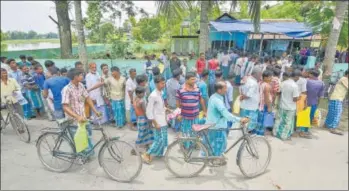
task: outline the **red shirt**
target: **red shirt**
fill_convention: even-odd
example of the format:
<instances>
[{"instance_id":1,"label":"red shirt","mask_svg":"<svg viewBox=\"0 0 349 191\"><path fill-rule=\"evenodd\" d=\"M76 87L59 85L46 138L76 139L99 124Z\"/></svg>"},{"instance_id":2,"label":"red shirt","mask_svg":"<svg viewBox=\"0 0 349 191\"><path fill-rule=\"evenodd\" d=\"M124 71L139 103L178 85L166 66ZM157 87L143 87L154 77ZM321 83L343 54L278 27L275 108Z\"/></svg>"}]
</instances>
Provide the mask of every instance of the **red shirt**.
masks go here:
<instances>
[{"instance_id":1,"label":"red shirt","mask_svg":"<svg viewBox=\"0 0 349 191\"><path fill-rule=\"evenodd\" d=\"M218 68L219 64L218 60L214 59L212 59L208 61L208 69L211 70L216 70Z\"/></svg>"},{"instance_id":2,"label":"red shirt","mask_svg":"<svg viewBox=\"0 0 349 191\"><path fill-rule=\"evenodd\" d=\"M206 66L206 64L205 60L198 59L196 63L197 73L201 75Z\"/></svg>"}]
</instances>

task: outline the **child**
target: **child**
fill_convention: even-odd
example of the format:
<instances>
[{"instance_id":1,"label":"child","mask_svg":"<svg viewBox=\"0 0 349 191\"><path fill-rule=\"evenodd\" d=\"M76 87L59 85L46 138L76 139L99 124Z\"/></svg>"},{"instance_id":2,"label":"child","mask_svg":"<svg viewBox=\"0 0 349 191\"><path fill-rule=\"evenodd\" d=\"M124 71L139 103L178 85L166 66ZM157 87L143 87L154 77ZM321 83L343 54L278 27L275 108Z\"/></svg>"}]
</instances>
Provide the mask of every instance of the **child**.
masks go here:
<instances>
[{"instance_id":1,"label":"child","mask_svg":"<svg viewBox=\"0 0 349 191\"><path fill-rule=\"evenodd\" d=\"M36 65L34 68L34 76L33 74L35 82L39 87L41 91L42 90L44 89L43 86L46 79L44 73L43 74L43 69L41 65Z\"/></svg>"},{"instance_id":2,"label":"child","mask_svg":"<svg viewBox=\"0 0 349 191\"><path fill-rule=\"evenodd\" d=\"M44 108L43 107L43 106L40 89L38 85L35 83L35 79L34 78L29 72L29 68L25 65L21 66L22 73L21 80L22 86L25 92L25 96L30 103L30 104L34 111L36 111L38 117L39 115L40 117L40 109ZM26 108L25 111L25 117L30 119L31 115L30 110L32 109Z\"/></svg>"},{"instance_id":3,"label":"child","mask_svg":"<svg viewBox=\"0 0 349 191\"><path fill-rule=\"evenodd\" d=\"M208 78L208 74L209 74L208 70L205 69L202 73L200 81L197 84L203 99L205 100L206 108L207 108L209 96L208 95L208 90L206 82ZM200 104L200 110L202 109Z\"/></svg>"},{"instance_id":4,"label":"child","mask_svg":"<svg viewBox=\"0 0 349 191\"><path fill-rule=\"evenodd\" d=\"M60 71L61 76L67 77L67 74L68 72L66 68L61 68Z\"/></svg>"},{"instance_id":5,"label":"child","mask_svg":"<svg viewBox=\"0 0 349 191\"><path fill-rule=\"evenodd\" d=\"M138 137L136 141L136 145L145 147L146 150L148 150L154 139L153 132L149 126L147 117L146 116L146 100L144 96L145 96L145 88L140 86L138 86L135 90L136 97L134 99L133 104L137 118Z\"/></svg>"}]
</instances>

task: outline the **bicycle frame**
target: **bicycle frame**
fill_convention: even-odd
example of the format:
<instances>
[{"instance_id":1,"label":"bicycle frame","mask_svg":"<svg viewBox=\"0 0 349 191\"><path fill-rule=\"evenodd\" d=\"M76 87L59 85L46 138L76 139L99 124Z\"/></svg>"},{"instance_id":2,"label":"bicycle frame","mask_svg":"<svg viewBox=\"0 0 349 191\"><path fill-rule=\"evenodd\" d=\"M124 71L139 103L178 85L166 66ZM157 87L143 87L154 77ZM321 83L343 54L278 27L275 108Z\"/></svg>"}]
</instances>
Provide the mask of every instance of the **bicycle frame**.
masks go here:
<instances>
[{"instance_id":1,"label":"bicycle frame","mask_svg":"<svg viewBox=\"0 0 349 191\"><path fill-rule=\"evenodd\" d=\"M83 154L81 153L70 153L59 151L58 150L61 145L62 141L61 137L67 135L68 141L75 146L74 141L74 135L73 135L71 130L69 130L76 127L70 126L66 126L60 132L60 134L58 138L55 143L55 145L52 151L52 155L59 158L58 156L63 156L61 157L71 159L75 159L78 157L83 157L87 156L93 152L94 152L95 148L96 148L102 143L108 142L110 140L108 136L105 132L103 128L99 127L100 128L93 128L92 130L100 131L102 132L102 136L100 140L94 145L92 149ZM112 156L116 161L121 162L122 159L117 155L113 149L110 149L108 148L109 151Z\"/></svg>"},{"instance_id":2,"label":"bicycle frame","mask_svg":"<svg viewBox=\"0 0 349 191\"><path fill-rule=\"evenodd\" d=\"M5 128L10 122L9 123L10 116L14 114L14 109L13 104L12 102L8 102L7 105L6 110L7 108L8 112L6 116L6 117L5 119L0 111L1 119L2 120L5 122L5 126L0 128Z\"/></svg>"},{"instance_id":3,"label":"bicycle frame","mask_svg":"<svg viewBox=\"0 0 349 191\"><path fill-rule=\"evenodd\" d=\"M212 156L213 150L210 142L207 135L207 130L206 130L202 132L199 132L199 134L202 133L207 141L206 141L205 145L208 149L208 156L206 157L191 157L191 153L189 153L183 152L185 156L185 160L191 161L207 159L210 160L216 159L220 159L223 157L221 156ZM234 131L241 130L243 134L239 139L235 141L232 145L225 150L223 154L226 154L239 143L242 141L246 140L248 143L248 147L251 147L250 140L250 135L247 133L246 128L242 127L238 127L240 128L233 128L227 130L231 131ZM191 140L194 141L200 141L202 140L198 137L194 138L195 137L185 137L183 138L179 138L180 140L185 141ZM254 152L252 152L252 155L256 157L258 157L258 153ZM225 131L228 129L220 129L218 130ZM184 148L180 148L184 151L185 150L183 144L182 147ZM255 151L255 149L254 148L249 148L251 152L252 149Z\"/></svg>"}]
</instances>

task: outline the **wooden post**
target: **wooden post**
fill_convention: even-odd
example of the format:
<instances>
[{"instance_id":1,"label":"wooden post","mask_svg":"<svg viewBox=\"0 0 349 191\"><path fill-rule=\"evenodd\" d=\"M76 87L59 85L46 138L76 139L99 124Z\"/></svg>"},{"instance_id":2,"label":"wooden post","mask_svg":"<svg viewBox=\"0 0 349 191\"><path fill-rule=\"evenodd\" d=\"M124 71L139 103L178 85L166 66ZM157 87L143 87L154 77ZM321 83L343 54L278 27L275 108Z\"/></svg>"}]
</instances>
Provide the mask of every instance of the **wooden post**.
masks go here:
<instances>
[{"instance_id":1,"label":"wooden post","mask_svg":"<svg viewBox=\"0 0 349 191\"><path fill-rule=\"evenodd\" d=\"M259 57L261 57L262 46L263 44L264 36L264 32L261 36L260 44L259 51Z\"/></svg>"},{"instance_id":2,"label":"wooden post","mask_svg":"<svg viewBox=\"0 0 349 191\"><path fill-rule=\"evenodd\" d=\"M247 47L246 48L248 53L249 49L249 43L250 45L249 34L247 37Z\"/></svg>"},{"instance_id":3,"label":"wooden post","mask_svg":"<svg viewBox=\"0 0 349 191\"><path fill-rule=\"evenodd\" d=\"M221 37L220 48L222 48L223 35L223 32L221 32Z\"/></svg>"},{"instance_id":4,"label":"wooden post","mask_svg":"<svg viewBox=\"0 0 349 191\"><path fill-rule=\"evenodd\" d=\"M230 51L231 45L231 39L232 35L229 31L230 38L229 42L229 46L228 48Z\"/></svg>"},{"instance_id":5,"label":"wooden post","mask_svg":"<svg viewBox=\"0 0 349 191\"><path fill-rule=\"evenodd\" d=\"M293 48L294 40L294 36L291 42L290 53L290 55L292 55Z\"/></svg>"}]
</instances>

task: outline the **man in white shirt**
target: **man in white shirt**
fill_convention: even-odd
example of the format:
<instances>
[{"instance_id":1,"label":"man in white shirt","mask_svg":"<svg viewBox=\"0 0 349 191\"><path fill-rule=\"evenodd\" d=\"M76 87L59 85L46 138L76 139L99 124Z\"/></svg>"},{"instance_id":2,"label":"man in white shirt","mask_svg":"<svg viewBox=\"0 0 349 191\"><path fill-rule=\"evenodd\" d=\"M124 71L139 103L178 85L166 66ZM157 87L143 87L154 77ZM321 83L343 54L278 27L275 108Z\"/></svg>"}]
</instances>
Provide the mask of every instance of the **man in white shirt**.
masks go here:
<instances>
[{"instance_id":1,"label":"man in white shirt","mask_svg":"<svg viewBox=\"0 0 349 191\"><path fill-rule=\"evenodd\" d=\"M146 109L146 113L147 117L151 122L153 128L154 134L154 140L149 150L141 155L144 162L149 164L152 160L152 156L163 156L165 150L168 142L167 137L167 129L166 110L164 101L162 96L162 92L165 86L165 78L160 75L155 77L154 81L156 85L156 89L151 93L148 99L148 104Z\"/></svg>"},{"instance_id":2,"label":"man in white shirt","mask_svg":"<svg viewBox=\"0 0 349 191\"><path fill-rule=\"evenodd\" d=\"M7 57L0 57L1 63L1 68L5 69L9 74L10 70L11 72L9 64L7 62Z\"/></svg>"},{"instance_id":3,"label":"man in white shirt","mask_svg":"<svg viewBox=\"0 0 349 191\"><path fill-rule=\"evenodd\" d=\"M240 85L241 79L241 70L242 68L248 60L247 55L246 53L242 53L241 57L237 59L235 66L234 71L236 77L235 78L235 85Z\"/></svg>"},{"instance_id":4,"label":"man in white shirt","mask_svg":"<svg viewBox=\"0 0 349 191\"><path fill-rule=\"evenodd\" d=\"M258 115L259 101L260 103L259 88L258 79L261 79L262 73L262 69L258 68L254 68L252 71L251 76L249 76L246 80L245 84L243 84L240 88L240 101L241 99L240 108L240 116L243 117L247 117L250 119L250 123L248 125L248 131L252 131L257 128Z\"/></svg>"},{"instance_id":5,"label":"man in white shirt","mask_svg":"<svg viewBox=\"0 0 349 191\"><path fill-rule=\"evenodd\" d=\"M102 113L102 119L97 120L97 119L94 120L94 123L98 123L102 124L107 122L108 118L106 110L106 104L105 104L102 92L103 81L100 76L97 72L97 68L96 63L90 63L89 66L89 72L85 77L86 82L86 86L89 96L92 100L98 112ZM94 113L93 114L93 118L96 118L96 117Z\"/></svg>"},{"instance_id":6,"label":"man in white shirt","mask_svg":"<svg viewBox=\"0 0 349 191\"><path fill-rule=\"evenodd\" d=\"M294 77L295 77L294 71L293 73L291 73L287 71L282 75L284 80L281 84L280 91L281 89L280 106L278 116L277 116L275 125L273 129L273 135L282 140L286 140L290 139L294 131L294 126L296 111L296 103L298 99L299 95L298 86L293 78Z\"/></svg>"},{"instance_id":7,"label":"man in white shirt","mask_svg":"<svg viewBox=\"0 0 349 191\"><path fill-rule=\"evenodd\" d=\"M229 70L229 61L231 60L229 55L227 51L225 51L223 56L222 57L220 61L221 63L223 75L223 78L226 80L228 78Z\"/></svg>"},{"instance_id":8,"label":"man in white shirt","mask_svg":"<svg viewBox=\"0 0 349 191\"><path fill-rule=\"evenodd\" d=\"M132 116L136 116L135 115L135 112L133 106L133 100L134 90L135 90L137 86L136 79L135 79L137 74L136 69L132 68L129 71L129 76L131 76L127 79L125 87L125 100L126 118L127 124L131 130L137 131L136 130L135 125L132 123L135 123L135 117L133 117L134 119L132 120Z\"/></svg>"}]
</instances>

